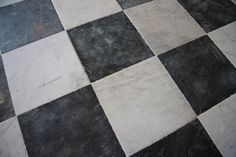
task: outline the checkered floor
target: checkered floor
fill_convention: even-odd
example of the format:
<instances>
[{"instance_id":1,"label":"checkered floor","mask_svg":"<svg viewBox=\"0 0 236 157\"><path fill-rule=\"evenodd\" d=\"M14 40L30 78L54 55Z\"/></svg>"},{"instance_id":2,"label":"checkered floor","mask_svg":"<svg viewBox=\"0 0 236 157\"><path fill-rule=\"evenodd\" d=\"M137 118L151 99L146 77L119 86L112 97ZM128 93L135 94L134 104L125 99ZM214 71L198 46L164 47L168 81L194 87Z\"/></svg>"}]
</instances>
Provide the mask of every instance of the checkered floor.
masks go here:
<instances>
[{"instance_id":1,"label":"checkered floor","mask_svg":"<svg viewBox=\"0 0 236 157\"><path fill-rule=\"evenodd\" d=\"M0 0L0 142L0 157L142 157L236 157L236 152L236 4L235 0L86 0Z\"/></svg>"}]
</instances>

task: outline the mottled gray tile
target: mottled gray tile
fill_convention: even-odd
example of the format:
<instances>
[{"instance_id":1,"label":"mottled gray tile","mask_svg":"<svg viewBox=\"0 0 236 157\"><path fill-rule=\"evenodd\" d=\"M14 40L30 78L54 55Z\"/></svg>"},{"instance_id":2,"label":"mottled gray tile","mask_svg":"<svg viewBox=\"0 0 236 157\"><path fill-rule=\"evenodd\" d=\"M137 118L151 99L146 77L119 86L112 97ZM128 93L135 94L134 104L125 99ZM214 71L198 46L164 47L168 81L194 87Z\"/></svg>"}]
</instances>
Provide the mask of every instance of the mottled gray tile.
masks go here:
<instances>
[{"instance_id":1,"label":"mottled gray tile","mask_svg":"<svg viewBox=\"0 0 236 157\"><path fill-rule=\"evenodd\" d=\"M80 26L68 31L70 37L80 59L91 81L95 81L134 64L141 61L154 55L145 43L142 38L132 24L123 12L121 12L92 22L82 26Z\"/></svg>"},{"instance_id":2,"label":"mottled gray tile","mask_svg":"<svg viewBox=\"0 0 236 157\"><path fill-rule=\"evenodd\" d=\"M3 157L28 157L24 143L18 121L16 117L15 117L13 118L12 118L0 123L0 156Z\"/></svg>"},{"instance_id":3,"label":"mottled gray tile","mask_svg":"<svg viewBox=\"0 0 236 157\"><path fill-rule=\"evenodd\" d=\"M91 86L87 86L79 90L29 112L23 114L19 116L19 120L26 146L28 153L30 157L124 157L123 151L101 107Z\"/></svg>"},{"instance_id":4,"label":"mottled gray tile","mask_svg":"<svg viewBox=\"0 0 236 157\"><path fill-rule=\"evenodd\" d=\"M0 52L4 53L32 42L48 36L54 34L63 30L62 26L54 8L50 0L26 0L21 2L0 8Z\"/></svg>"},{"instance_id":5,"label":"mottled gray tile","mask_svg":"<svg viewBox=\"0 0 236 157\"><path fill-rule=\"evenodd\" d=\"M14 116L15 114L12 103L10 92L8 86L7 79L5 73L4 66L2 61L2 57L0 55L0 122L5 120Z\"/></svg>"},{"instance_id":6,"label":"mottled gray tile","mask_svg":"<svg viewBox=\"0 0 236 157\"><path fill-rule=\"evenodd\" d=\"M153 57L148 59L100 80L99 80L92 84L100 102L123 148L127 156L131 155L166 136L191 121L196 116L191 107L165 69L157 57Z\"/></svg>"},{"instance_id":7,"label":"mottled gray tile","mask_svg":"<svg viewBox=\"0 0 236 157\"><path fill-rule=\"evenodd\" d=\"M178 1L192 16L203 28L206 32L209 32L228 24L236 20L236 5L230 0L178 0Z\"/></svg>"},{"instance_id":8,"label":"mottled gray tile","mask_svg":"<svg viewBox=\"0 0 236 157\"><path fill-rule=\"evenodd\" d=\"M204 112L225 99L236 92L236 69L223 54L218 48L210 39L207 35L177 48L160 55L159 54L159 58L170 74L179 87L182 92L185 96L194 110L198 115Z\"/></svg>"},{"instance_id":9,"label":"mottled gray tile","mask_svg":"<svg viewBox=\"0 0 236 157\"><path fill-rule=\"evenodd\" d=\"M221 153L219 151L199 121L200 120L195 120L190 123L164 138L154 144L139 152L132 156L133 157L222 157Z\"/></svg>"},{"instance_id":10,"label":"mottled gray tile","mask_svg":"<svg viewBox=\"0 0 236 157\"><path fill-rule=\"evenodd\" d=\"M123 9L125 9L136 6L137 5L138 5L152 1L153 0L117 0L120 5Z\"/></svg>"},{"instance_id":11,"label":"mottled gray tile","mask_svg":"<svg viewBox=\"0 0 236 157\"><path fill-rule=\"evenodd\" d=\"M65 29L70 29L77 26L84 24L103 17L116 13L122 10L116 0L52 0L52 1Z\"/></svg>"},{"instance_id":12,"label":"mottled gray tile","mask_svg":"<svg viewBox=\"0 0 236 157\"><path fill-rule=\"evenodd\" d=\"M12 51L8 53L2 55L6 73L13 103L14 108L17 115L25 112L44 104L54 100L62 96L74 91L87 85L90 83L88 78L72 45L68 36L66 32L61 32L43 39Z\"/></svg>"},{"instance_id":13,"label":"mottled gray tile","mask_svg":"<svg viewBox=\"0 0 236 157\"><path fill-rule=\"evenodd\" d=\"M210 136L213 140L223 155L225 157L235 157L236 155L236 95L233 95L216 106L199 116L199 118L205 128Z\"/></svg>"},{"instance_id":14,"label":"mottled gray tile","mask_svg":"<svg viewBox=\"0 0 236 157\"><path fill-rule=\"evenodd\" d=\"M214 31L209 33L208 35L219 48L226 56L236 68L236 22L234 22L230 24L218 29Z\"/></svg>"},{"instance_id":15,"label":"mottled gray tile","mask_svg":"<svg viewBox=\"0 0 236 157\"><path fill-rule=\"evenodd\" d=\"M195 39L205 35L204 31L197 23L187 12L176 0L155 0L155 1L138 6L125 10L125 12L134 25L143 37L154 53L158 55L172 49L184 44Z\"/></svg>"},{"instance_id":16,"label":"mottled gray tile","mask_svg":"<svg viewBox=\"0 0 236 157\"><path fill-rule=\"evenodd\" d=\"M1 7L13 4L19 2L24 1L22 0L0 0L0 7Z\"/></svg>"}]
</instances>

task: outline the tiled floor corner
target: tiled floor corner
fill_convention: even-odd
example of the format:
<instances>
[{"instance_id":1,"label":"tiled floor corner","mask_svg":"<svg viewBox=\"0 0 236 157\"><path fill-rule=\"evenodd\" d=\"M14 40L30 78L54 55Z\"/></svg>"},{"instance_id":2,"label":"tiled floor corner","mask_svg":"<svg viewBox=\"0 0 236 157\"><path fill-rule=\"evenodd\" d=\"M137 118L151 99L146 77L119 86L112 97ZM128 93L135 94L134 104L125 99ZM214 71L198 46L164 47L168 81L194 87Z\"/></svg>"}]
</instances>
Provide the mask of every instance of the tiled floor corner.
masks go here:
<instances>
[{"instance_id":1,"label":"tiled floor corner","mask_svg":"<svg viewBox=\"0 0 236 157\"><path fill-rule=\"evenodd\" d=\"M236 0L230 0L88 0L0 0L0 157L173 157L236 157L236 32Z\"/></svg>"},{"instance_id":2,"label":"tiled floor corner","mask_svg":"<svg viewBox=\"0 0 236 157\"><path fill-rule=\"evenodd\" d=\"M0 52L5 53L9 51L20 47L32 42L59 32L63 30L62 26L54 8L50 0L24 0L24 1L14 4L3 7L0 10L0 17L1 21L0 28Z\"/></svg>"},{"instance_id":3,"label":"tiled floor corner","mask_svg":"<svg viewBox=\"0 0 236 157\"><path fill-rule=\"evenodd\" d=\"M66 32L62 32L43 39L5 54L2 56L4 61L5 69L11 93L13 103L15 110L18 115L24 112L49 102L53 100L78 89L89 84L88 79L80 62L71 44L68 36Z\"/></svg>"},{"instance_id":4,"label":"tiled floor corner","mask_svg":"<svg viewBox=\"0 0 236 157\"><path fill-rule=\"evenodd\" d=\"M155 57L154 57L128 68L113 75L107 77L92 84L104 110L117 136L127 155L131 155L169 134L192 120L195 116L195 114L186 100L166 71L159 60Z\"/></svg>"},{"instance_id":5,"label":"tiled floor corner","mask_svg":"<svg viewBox=\"0 0 236 157\"><path fill-rule=\"evenodd\" d=\"M204 35L205 33L203 30L194 20L184 9L183 7L174 0L156 0L151 2L141 5L125 10L125 12L132 22L137 29L146 41L155 54L159 55L160 54L177 47L188 42Z\"/></svg>"}]
</instances>

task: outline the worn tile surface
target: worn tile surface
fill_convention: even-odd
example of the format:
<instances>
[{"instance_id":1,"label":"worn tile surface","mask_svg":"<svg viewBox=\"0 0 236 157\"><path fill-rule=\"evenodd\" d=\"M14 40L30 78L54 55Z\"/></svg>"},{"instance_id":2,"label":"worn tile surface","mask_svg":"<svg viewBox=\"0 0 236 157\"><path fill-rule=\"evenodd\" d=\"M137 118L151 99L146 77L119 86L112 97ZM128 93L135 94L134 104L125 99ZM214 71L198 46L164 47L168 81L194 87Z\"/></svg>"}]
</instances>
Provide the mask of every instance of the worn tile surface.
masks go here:
<instances>
[{"instance_id":1,"label":"worn tile surface","mask_svg":"<svg viewBox=\"0 0 236 157\"><path fill-rule=\"evenodd\" d=\"M201 157L219 157L223 156L221 154L216 147L199 121L200 120L195 120L193 121L177 131L171 134L145 149L132 156L133 157Z\"/></svg>"},{"instance_id":2,"label":"worn tile surface","mask_svg":"<svg viewBox=\"0 0 236 157\"><path fill-rule=\"evenodd\" d=\"M125 12L151 48L157 55L167 51L197 38L204 35L205 32L203 30L194 20L182 7L181 5L174 0L155 0L155 1L131 8L125 11Z\"/></svg>"},{"instance_id":3,"label":"worn tile surface","mask_svg":"<svg viewBox=\"0 0 236 157\"><path fill-rule=\"evenodd\" d=\"M153 0L117 0L117 1L123 9L125 9L136 6L137 5L143 4L149 2Z\"/></svg>"},{"instance_id":4,"label":"worn tile surface","mask_svg":"<svg viewBox=\"0 0 236 157\"><path fill-rule=\"evenodd\" d=\"M123 157L124 154L108 121L90 85L79 90L41 107L19 116L19 120L28 152L29 156L36 157L50 157L54 156L61 157L71 156L102 157Z\"/></svg>"},{"instance_id":5,"label":"worn tile surface","mask_svg":"<svg viewBox=\"0 0 236 157\"><path fill-rule=\"evenodd\" d=\"M179 47L161 55L159 57L162 62L185 96L189 102L196 113L199 114L207 110L236 92L236 70L230 62L207 36L205 36Z\"/></svg>"},{"instance_id":6,"label":"worn tile surface","mask_svg":"<svg viewBox=\"0 0 236 157\"><path fill-rule=\"evenodd\" d=\"M66 32L62 32L39 41L5 54L3 56L4 63L10 89L12 97L14 107L17 114L20 114L31 109L49 102L55 99L80 88L87 85L89 83L88 79L80 62L70 42Z\"/></svg>"},{"instance_id":7,"label":"worn tile surface","mask_svg":"<svg viewBox=\"0 0 236 157\"><path fill-rule=\"evenodd\" d=\"M28 157L27 154L22 136L19 126L17 118L12 118L0 123L0 156L3 157Z\"/></svg>"},{"instance_id":8,"label":"worn tile surface","mask_svg":"<svg viewBox=\"0 0 236 157\"><path fill-rule=\"evenodd\" d=\"M128 67L138 62L153 56L153 54L131 23L122 11L116 14L82 26L73 29L68 32L72 41L72 42L76 49L79 57L91 81L95 81L104 77L120 70Z\"/></svg>"},{"instance_id":9,"label":"worn tile surface","mask_svg":"<svg viewBox=\"0 0 236 157\"><path fill-rule=\"evenodd\" d=\"M2 60L2 58L0 55L0 122L5 120L14 116L15 114L13 107L11 98L6 77L4 67Z\"/></svg>"},{"instance_id":10,"label":"worn tile surface","mask_svg":"<svg viewBox=\"0 0 236 157\"><path fill-rule=\"evenodd\" d=\"M58 17L50 0L26 0L15 4L0 8L0 52L4 53L32 42L48 36L54 34L63 30L62 26Z\"/></svg>"},{"instance_id":11,"label":"worn tile surface","mask_svg":"<svg viewBox=\"0 0 236 157\"><path fill-rule=\"evenodd\" d=\"M214 31L208 34L208 35L226 56L236 68L236 22L234 22L232 23Z\"/></svg>"},{"instance_id":12,"label":"worn tile surface","mask_svg":"<svg viewBox=\"0 0 236 157\"><path fill-rule=\"evenodd\" d=\"M181 127L193 119L195 115L190 106L171 78L165 70L158 58L154 57L144 61L129 68L107 77L94 83L93 86L100 102L117 136L127 155L130 155L142 149Z\"/></svg>"},{"instance_id":13,"label":"worn tile surface","mask_svg":"<svg viewBox=\"0 0 236 157\"><path fill-rule=\"evenodd\" d=\"M236 120L235 122L236 116L236 95L232 96L213 108L204 113L204 114L200 115L200 120L212 138L216 145L222 153L224 157L234 157L236 154Z\"/></svg>"},{"instance_id":14,"label":"worn tile surface","mask_svg":"<svg viewBox=\"0 0 236 157\"><path fill-rule=\"evenodd\" d=\"M193 17L203 28L206 32L209 32L228 24L236 20L236 5L230 0L178 0L178 1Z\"/></svg>"},{"instance_id":15,"label":"worn tile surface","mask_svg":"<svg viewBox=\"0 0 236 157\"><path fill-rule=\"evenodd\" d=\"M54 4L56 9L65 28L68 29L75 27L79 25L87 23L100 18L106 16L113 14L122 10L116 0L65 0L52 0L53 4Z\"/></svg>"}]
</instances>

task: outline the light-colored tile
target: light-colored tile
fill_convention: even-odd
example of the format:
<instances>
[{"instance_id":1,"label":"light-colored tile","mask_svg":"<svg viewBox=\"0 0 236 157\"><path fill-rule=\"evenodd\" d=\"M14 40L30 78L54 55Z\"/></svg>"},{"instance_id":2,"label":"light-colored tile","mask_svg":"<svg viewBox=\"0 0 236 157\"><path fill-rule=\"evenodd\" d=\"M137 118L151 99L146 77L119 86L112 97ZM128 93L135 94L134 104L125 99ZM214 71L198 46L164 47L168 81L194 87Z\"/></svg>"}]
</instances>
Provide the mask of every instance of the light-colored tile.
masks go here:
<instances>
[{"instance_id":1,"label":"light-colored tile","mask_svg":"<svg viewBox=\"0 0 236 157\"><path fill-rule=\"evenodd\" d=\"M236 68L236 22L234 22L230 24L216 30L208 34L208 35L220 49L226 56Z\"/></svg>"},{"instance_id":2,"label":"light-colored tile","mask_svg":"<svg viewBox=\"0 0 236 157\"><path fill-rule=\"evenodd\" d=\"M233 95L216 106L199 116L199 118L201 122L216 145L219 149L223 155L225 157L235 157L236 155L236 95Z\"/></svg>"},{"instance_id":3,"label":"light-colored tile","mask_svg":"<svg viewBox=\"0 0 236 157\"><path fill-rule=\"evenodd\" d=\"M111 75L92 84L100 102L126 154L130 155L138 151L155 142L186 124L195 117L195 115L192 109L167 72L162 65L158 58L154 57Z\"/></svg>"},{"instance_id":4,"label":"light-colored tile","mask_svg":"<svg viewBox=\"0 0 236 157\"><path fill-rule=\"evenodd\" d=\"M6 73L14 107L17 114L20 114L36 107L42 105L62 96L78 89L84 86L90 84L88 79L73 47L66 32L62 32L49 37L20 48L10 52L3 54L3 59Z\"/></svg>"},{"instance_id":5,"label":"light-colored tile","mask_svg":"<svg viewBox=\"0 0 236 157\"><path fill-rule=\"evenodd\" d=\"M21 132L19 126L18 121L16 117L9 119L1 123L0 124L0 156L3 157L26 157L28 156L26 150L23 140Z\"/></svg>"},{"instance_id":6,"label":"light-colored tile","mask_svg":"<svg viewBox=\"0 0 236 157\"><path fill-rule=\"evenodd\" d=\"M141 5L125 10L125 12L138 30L144 38L154 52L158 55L186 43L199 37L204 35L205 33L204 31L197 23L187 12L176 0L157 0Z\"/></svg>"},{"instance_id":7,"label":"light-colored tile","mask_svg":"<svg viewBox=\"0 0 236 157\"><path fill-rule=\"evenodd\" d=\"M116 0L52 0L52 1L59 16L62 22L63 26L67 29L69 29L92 21L100 18L103 17L113 14L122 10Z\"/></svg>"},{"instance_id":8,"label":"light-colored tile","mask_svg":"<svg viewBox=\"0 0 236 157\"><path fill-rule=\"evenodd\" d=\"M24 0L0 0L0 7L2 7L13 4Z\"/></svg>"}]
</instances>

